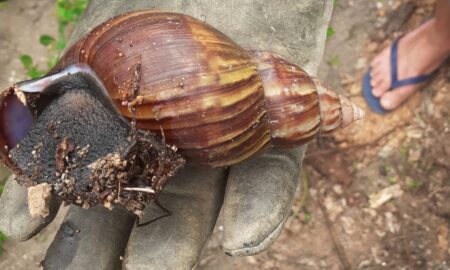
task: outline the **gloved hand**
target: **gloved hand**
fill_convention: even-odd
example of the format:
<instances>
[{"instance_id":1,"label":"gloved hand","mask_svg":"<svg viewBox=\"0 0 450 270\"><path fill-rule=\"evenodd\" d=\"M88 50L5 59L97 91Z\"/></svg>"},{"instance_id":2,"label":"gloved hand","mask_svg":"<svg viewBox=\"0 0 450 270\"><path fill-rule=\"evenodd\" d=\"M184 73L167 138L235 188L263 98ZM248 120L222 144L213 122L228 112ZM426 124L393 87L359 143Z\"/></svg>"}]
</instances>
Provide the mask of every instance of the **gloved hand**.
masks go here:
<instances>
[{"instance_id":1,"label":"gloved hand","mask_svg":"<svg viewBox=\"0 0 450 270\"><path fill-rule=\"evenodd\" d=\"M124 269L192 269L198 264L202 252L213 229L221 208L223 217L223 250L230 255L251 255L266 249L278 236L289 213L296 188L305 147L300 149L283 151L274 150L227 169L212 169L184 168L166 186L159 199L162 205L171 211L172 215L158 220L146 226L134 227L134 216L119 207L111 211L99 206L86 210L72 206L47 253L43 264L45 269L117 269L122 263L119 258L125 250L123 265ZM244 0L238 2L204 0L190 1L175 0L131 1L109 0L92 0L73 35L72 40L76 40L96 25L115 15L132 10L147 8L155 8L185 13L204 20L229 36L245 48L272 50L299 64L311 74L316 72L323 50L327 25L331 14L331 1L321 0L296 1L290 0L277 2ZM51 214L46 218L32 219L28 212L26 189L15 182L11 176L0 200L0 230L17 240L26 240L35 235L53 219L59 206L55 199L51 205ZM154 219L165 213L152 204L146 208L142 222Z\"/></svg>"}]
</instances>

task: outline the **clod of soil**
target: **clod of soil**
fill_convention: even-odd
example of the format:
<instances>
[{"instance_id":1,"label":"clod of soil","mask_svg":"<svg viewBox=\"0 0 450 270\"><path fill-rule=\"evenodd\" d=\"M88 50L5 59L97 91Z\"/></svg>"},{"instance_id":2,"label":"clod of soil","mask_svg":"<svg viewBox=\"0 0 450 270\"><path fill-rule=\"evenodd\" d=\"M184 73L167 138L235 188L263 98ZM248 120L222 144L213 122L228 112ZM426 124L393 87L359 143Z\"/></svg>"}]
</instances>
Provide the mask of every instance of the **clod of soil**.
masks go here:
<instances>
[{"instance_id":1,"label":"clod of soil","mask_svg":"<svg viewBox=\"0 0 450 270\"><path fill-rule=\"evenodd\" d=\"M28 185L29 210L32 217L45 216L49 215L48 204L51 192L57 194L60 199L69 204L74 204L86 208L100 204L110 209L114 203L122 204L128 209L140 216L145 206L155 200L169 178L173 176L177 169L183 166L185 161L176 151L176 147L170 147L151 134L141 132L137 138L132 139L128 148L122 153L110 153L87 166L90 171L89 181L77 181L71 170L77 167L76 161L87 149L80 149L76 151L76 146L70 139L65 138L57 145L55 158L58 177L54 182L46 182L36 185L32 183L32 179L27 179L24 184Z\"/></svg>"},{"instance_id":2,"label":"clod of soil","mask_svg":"<svg viewBox=\"0 0 450 270\"><path fill-rule=\"evenodd\" d=\"M83 200L83 206L87 205L102 204L109 209L113 203L119 203L125 205L127 209L132 210L135 214L140 215L145 206L156 199L158 194L162 189L167 180L172 177L177 169L184 165L185 160L175 152L175 147L170 148L158 141L152 136L141 136L129 146L131 147L122 155L117 153L108 155L96 161L88 166L92 171L90 178L93 182L92 193L93 196L83 196L83 194L77 200Z\"/></svg>"},{"instance_id":3,"label":"clod of soil","mask_svg":"<svg viewBox=\"0 0 450 270\"><path fill-rule=\"evenodd\" d=\"M33 216L43 216L48 215L48 207L41 206L45 202L37 200L42 197L49 198L42 195L44 189L48 195L50 190L54 192L66 203L78 205L85 208L101 204L110 209L114 203L122 204L128 209L140 216L145 206L154 201L169 178L173 176L178 169L184 165L185 161L176 151L176 147L170 147L151 134L142 132L137 138L132 139L128 148L122 153L110 153L87 166L90 170L89 181L79 182L71 173L71 169L76 168L75 145L66 137L56 148L56 166L60 176L56 182L40 184L29 188L29 198L37 198L34 203L29 205ZM80 157L80 151L77 151L76 156ZM81 152L87 150L81 148Z\"/></svg>"},{"instance_id":4,"label":"clod of soil","mask_svg":"<svg viewBox=\"0 0 450 270\"><path fill-rule=\"evenodd\" d=\"M121 204L139 216L145 206L155 200L165 184L186 161L177 152L176 147L168 145L154 134L138 130L118 118L116 114L103 106L97 99L84 91L73 90L53 100L40 114L28 134L19 145L11 150L11 158L18 166L20 176L19 183L29 187L30 197L37 198L36 202L30 203L30 210L36 215L45 215L46 202L42 200L43 187L47 187L61 200L68 204L73 204L86 208L100 204L110 209L114 204Z\"/></svg>"}]
</instances>

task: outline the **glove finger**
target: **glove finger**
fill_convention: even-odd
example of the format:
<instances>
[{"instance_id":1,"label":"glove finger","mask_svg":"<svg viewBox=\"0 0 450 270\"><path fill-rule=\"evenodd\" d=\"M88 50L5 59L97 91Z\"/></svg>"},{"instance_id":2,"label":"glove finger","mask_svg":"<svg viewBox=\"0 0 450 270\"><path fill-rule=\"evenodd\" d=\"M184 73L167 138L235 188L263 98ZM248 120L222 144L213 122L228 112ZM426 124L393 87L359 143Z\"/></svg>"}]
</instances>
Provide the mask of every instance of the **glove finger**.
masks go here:
<instances>
[{"instance_id":1,"label":"glove finger","mask_svg":"<svg viewBox=\"0 0 450 270\"><path fill-rule=\"evenodd\" d=\"M0 230L11 238L21 241L26 241L38 233L52 221L57 214L60 204L56 199L52 198L49 204L49 215L45 217L32 218L29 212L28 205L28 200L27 189L17 183L13 174L7 181L0 199Z\"/></svg>"},{"instance_id":2,"label":"glove finger","mask_svg":"<svg viewBox=\"0 0 450 270\"><path fill-rule=\"evenodd\" d=\"M130 212L120 207L116 207L112 211L100 206L93 207L86 210L76 206L72 206L69 211L64 220L52 243L47 251L43 264L44 269L52 270L67 269L65 270L76 269L108 270L115 269L120 269L120 257L124 252L135 218Z\"/></svg>"},{"instance_id":3,"label":"glove finger","mask_svg":"<svg viewBox=\"0 0 450 270\"><path fill-rule=\"evenodd\" d=\"M171 215L152 222L146 225L135 228L132 233L127 248L123 269L138 269L191 269L196 266L207 241L213 230L223 200L226 178L226 171L219 169L195 169L186 167L168 184L158 199L161 205L171 211ZM141 223L161 217L165 213L153 204L146 209Z\"/></svg>"},{"instance_id":4,"label":"glove finger","mask_svg":"<svg viewBox=\"0 0 450 270\"><path fill-rule=\"evenodd\" d=\"M235 256L256 254L268 248L280 233L289 214L297 186L303 155L305 148L286 151L273 150L265 154L232 167L229 175L223 209L224 234L223 239L223 249L229 255Z\"/></svg>"}]
</instances>

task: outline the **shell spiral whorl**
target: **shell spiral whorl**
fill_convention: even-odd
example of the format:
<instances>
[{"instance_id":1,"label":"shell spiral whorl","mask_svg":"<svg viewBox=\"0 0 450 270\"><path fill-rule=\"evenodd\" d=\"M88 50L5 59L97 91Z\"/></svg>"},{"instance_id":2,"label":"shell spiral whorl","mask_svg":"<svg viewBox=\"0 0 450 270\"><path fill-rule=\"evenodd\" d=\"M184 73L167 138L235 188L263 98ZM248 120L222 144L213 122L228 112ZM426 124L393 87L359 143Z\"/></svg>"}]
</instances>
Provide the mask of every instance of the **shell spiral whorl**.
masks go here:
<instances>
[{"instance_id":1,"label":"shell spiral whorl","mask_svg":"<svg viewBox=\"0 0 450 270\"><path fill-rule=\"evenodd\" d=\"M216 29L192 17L175 13L148 10L124 14L99 25L67 51L53 71L57 72L73 64L86 63L99 77L120 114L131 121L132 113L123 102L130 99L136 64L141 66L138 96L142 97L136 107L136 123L138 128L165 135L166 142L175 145L191 164L216 167L227 166L241 161L269 147L294 147L306 143L321 133L326 133L362 117L364 113L347 99L328 90L299 67L272 53L264 51L246 51Z\"/></svg>"}]
</instances>

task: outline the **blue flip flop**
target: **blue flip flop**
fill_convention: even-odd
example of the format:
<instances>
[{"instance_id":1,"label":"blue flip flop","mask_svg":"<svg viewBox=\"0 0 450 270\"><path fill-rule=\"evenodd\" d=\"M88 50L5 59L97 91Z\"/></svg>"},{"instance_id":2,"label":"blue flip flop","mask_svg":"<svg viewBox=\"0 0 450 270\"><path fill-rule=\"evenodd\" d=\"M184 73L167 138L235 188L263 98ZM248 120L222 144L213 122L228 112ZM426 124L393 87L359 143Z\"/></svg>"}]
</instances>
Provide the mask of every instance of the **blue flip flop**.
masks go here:
<instances>
[{"instance_id":1,"label":"blue flip flop","mask_svg":"<svg viewBox=\"0 0 450 270\"><path fill-rule=\"evenodd\" d=\"M391 57L390 61L391 67L391 86L389 90L390 91L403 86L422 83L428 80L433 75L432 73L415 77L399 80L398 79L397 69L398 65L398 44L399 38L392 43L391 50ZM370 83L371 79L370 68L365 75L363 79L363 95L369 107L375 112L381 114L389 112L388 110L383 109L380 103L380 99L372 94L372 87Z\"/></svg>"}]
</instances>

